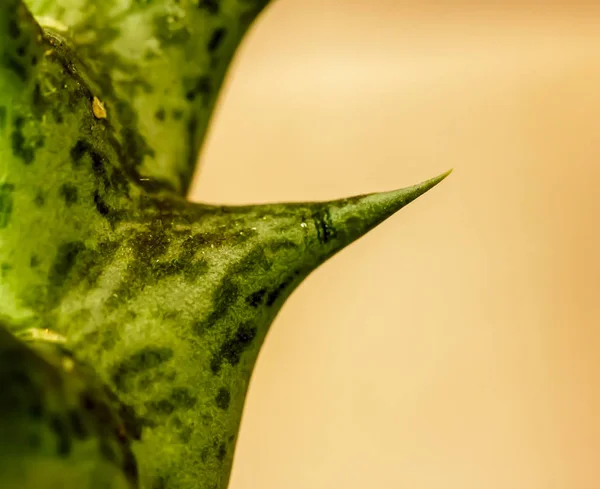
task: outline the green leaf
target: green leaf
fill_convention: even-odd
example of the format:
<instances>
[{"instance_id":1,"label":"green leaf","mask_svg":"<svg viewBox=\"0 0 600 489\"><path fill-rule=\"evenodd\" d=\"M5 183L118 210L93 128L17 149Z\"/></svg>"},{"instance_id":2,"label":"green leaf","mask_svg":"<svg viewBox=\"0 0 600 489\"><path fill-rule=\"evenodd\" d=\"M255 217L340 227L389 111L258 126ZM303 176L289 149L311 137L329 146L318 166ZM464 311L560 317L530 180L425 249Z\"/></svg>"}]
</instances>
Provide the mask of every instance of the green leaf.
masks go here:
<instances>
[{"instance_id":1,"label":"green leaf","mask_svg":"<svg viewBox=\"0 0 600 489\"><path fill-rule=\"evenodd\" d=\"M101 1L81 0L31 1L32 11L49 25L59 29L74 42L78 54L95 75L109 112L118 113L130 129L135 129L143 154L136 166L141 178L151 177L158 188L166 187L184 196L188 190L197 159L218 94L234 54L250 25L267 4L269 0L105 0Z\"/></svg>"},{"instance_id":2,"label":"green leaf","mask_svg":"<svg viewBox=\"0 0 600 489\"><path fill-rule=\"evenodd\" d=\"M130 443L140 437L131 409L121 403L115 395L105 389L91 368L79 362L61 345L63 340L42 331L29 335L26 342L11 335L0 321L0 383L3 391L0 397L0 482L2 488L10 489L110 487L116 489L129 489L137 485L137 469Z\"/></svg>"},{"instance_id":3,"label":"green leaf","mask_svg":"<svg viewBox=\"0 0 600 489\"><path fill-rule=\"evenodd\" d=\"M445 178L447 173L410 188L327 202L224 206L190 203L183 198L224 70L249 23L266 2L235 1L209 2L90 2L79 1L30 2L37 15L51 15L53 28L41 29L21 3L13 0L0 4L0 290L0 372L9 391L20 392L18 382L29 384L45 415L32 420L26 404L0 403L0 428L19 441L19 471L0 475L0 486L81 488L97 487L99 469L114 487L225 489L227 485L247 387L260 347L276 314L297 285L319 265ZM188 100L181 120L153 116L160 106L170 110L187 94L186 78L208 74L215 83L207 104L197 95ZM79 441L76 426L58 423L76 416L96 426L98 416L112 420L107 432L97 428ZM228 26L221 60L208 62L206 44L220 24ZM157 46L157 24L165 20L173 32L158 44L157 57L147 56L147 46ZM103 408L100 414L81 400L86 392ZM24 440L30 431L41 435L43 441L31 447ZM0 440L0 459L13 448ZM198 121L190 138L189 121ZM193 46L203 46L195 58Z\"/></svg>"}]
</instances>

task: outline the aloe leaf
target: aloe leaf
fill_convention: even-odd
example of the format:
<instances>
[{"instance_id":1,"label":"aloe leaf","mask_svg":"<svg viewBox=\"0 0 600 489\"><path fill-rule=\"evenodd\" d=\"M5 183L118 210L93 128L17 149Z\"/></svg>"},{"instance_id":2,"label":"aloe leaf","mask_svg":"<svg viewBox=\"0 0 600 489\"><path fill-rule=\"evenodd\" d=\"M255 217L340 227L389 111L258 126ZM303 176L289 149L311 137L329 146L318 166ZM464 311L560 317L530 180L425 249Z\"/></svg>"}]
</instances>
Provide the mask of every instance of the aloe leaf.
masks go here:
<instances>
[{"instance_id":1,"label":"aloe leaf","mask_svg":"<svg viewBox=\"0 0 600 489\"><path fill-rule=\"evenodd\" d=\"M441 180L442 176L409 189L324 203L269 205L225 208L183 204L168 200L148 201L134 222L125 223L114 235L115 251L102 267L105 272L92 290L83 278L89 266L84 257L74 271L62 306L71 313L60 318L58 330L69 338L73 351L107 375L106 380L145 422L144 443L136 447L141 473L169 488L192 487L195 480L207 481L201 487L226 487L248 382L261 345L278 310L295 287L318 265Z\"/></svg>"},{"instance_id":2,"label":"aloe leaf","mask_svg":"<svg viewBox=\"0 0 600 489\"><path fill-rule=\"evenodd\" d=\"M45 23L71 39L101 88L107 109L120 115L130 129L136 128L133 143L139 146L140 154L135 166L140 178L151 178L156 189L170 189L184 196L188 190L197 160L222 83L241 40L254 20L267 4L269 0L105 0L101 1L79 0L29 0L32 11Z\"/></svg>"},{"instance_id":3,"label":"aloe leaf","mask_svg":"<svg viewBox=\"0 0 600 489\"><path fill-rule=\"evenodd\" d=\"M100 4L61 2L30 2L37 14L54 15L53 26L41 28L21 2L12 0L0 4L0 349L0 375L16 403L0 403L0 432L19 442L19 455L15 470L0 471L0 485L40 489L102 487L135 487L155 489L226 489L247 388L260 347L277 312L296 286L319 265L445 178L447 173L409 188L328 202L225 206L190 203L182 196L190 176L177 180L181 154L195 154L205 126L198 125L193 144L174 125L165 146L153 146L143 107L169 106L172 100L159 85L167 80L159 73L156 90L136 92L128 99L115 59L103 46L111 46L142 72L150 68L127 50L155 37L149 29L167 7L182 7L182 22L197 29L197 42L206 26L198 18L235 19L246 26L265 2L219 2L214 13L205 2L135 2L123 7L115 1ZM183 74L195 64L176 64L193 40L164 47L171 72ZM98 26L120 25L119 34L105 44L83 36L92 21ZM211 108L191 99L184 117L207 121ZM228 48L232 53L243 31L235 31ZM93 427L82 436L75 418ZM1 460L12 448L0 439ZM26 444L30 432L41 436L39 443ZM39 401L31 417L31 399ZM224 73L214 68L215 81ZM109 419L106 431L97 427Z\"/></svg>"},{"instance_id":4,"label":"aloe leaf","mask_svg":"<svg viewBox=\"0 0 600 489\"><path fill-rule=\"evenodd\" d=\"M113 489L129 489L137 486L137 466L130 444L141 436L132 410L120 402L117 396L110 392L97 377L92 368L81 363L63 346L62 341L41 332L37 335L30 335L26 341L17 339L6 330L0 321L0 383L3 391L0 399L0 486L6 489L49 488L75 488L95 487L109 487Z\"/></svg>"}]
</instances>

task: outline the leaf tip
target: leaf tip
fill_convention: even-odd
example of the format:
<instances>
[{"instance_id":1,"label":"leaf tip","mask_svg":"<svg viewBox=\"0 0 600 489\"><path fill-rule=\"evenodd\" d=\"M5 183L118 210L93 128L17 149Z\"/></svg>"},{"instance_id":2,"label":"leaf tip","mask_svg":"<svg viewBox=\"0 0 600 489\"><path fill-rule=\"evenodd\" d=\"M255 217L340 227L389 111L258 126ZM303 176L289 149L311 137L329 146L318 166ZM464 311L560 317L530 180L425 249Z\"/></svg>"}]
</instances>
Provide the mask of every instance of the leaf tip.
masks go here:
<instances>
[{"instance_id":1,"label":"leaf tip","mask_svg":"<svg viewBox=\"0 0 600 489\"><path fill-rule=\"evenodd\" d=\"M441 174L412 186L385 192L373 193L340 201L333 207L334 220L339 222L343 226L351 225L354 229L351 234L351 240L356 239L364 234L434 187L447 177L453 171L451 169Z\"/></svg>"},{"instance_id":2,"label":"leaf tip","mask_svg":"<svg viewBox=\"0 0 600 489\"><path fill-rule=\"evenodd\" d=\"M322 203L316 203L311 205L319 252L320 263L361 237L404 207L434 187L447 177L453 170L449 170L435 177L412 186L390 191L373 193Z\"/></svg>"},{"instance_id":3,"label":"leaf tip","mask_svg":"<svg viewBox=\"0 0 600 489\"><path fill-rule=\"evenodd\" d=\"M430 190L441 182L451 174L454 169L451 169L437 176L412 186L399 189L387 192L375 193L377 194L370 194L376 196L378 195L384 198L388 198L395 202L399 205L398 210Z\"/></svg>"}]
</instances>

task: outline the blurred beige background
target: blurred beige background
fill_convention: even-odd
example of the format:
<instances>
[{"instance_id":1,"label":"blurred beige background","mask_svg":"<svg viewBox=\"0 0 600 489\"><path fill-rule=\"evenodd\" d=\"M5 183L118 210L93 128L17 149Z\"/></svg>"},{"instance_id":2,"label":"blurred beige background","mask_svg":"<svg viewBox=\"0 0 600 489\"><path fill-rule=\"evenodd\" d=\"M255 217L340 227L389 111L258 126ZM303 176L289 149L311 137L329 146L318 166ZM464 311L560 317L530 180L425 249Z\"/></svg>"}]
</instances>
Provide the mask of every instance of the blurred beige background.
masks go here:
<instances>
[{"instance_id":1,"label":"blurred beige background","mask_svg":"<svg viewBox=\"0 0 600 489\"><path fill-rule=\"evenodd\" d=\"M322 200L410 185L455 167L449 179L323 266L294 293L273 326L253 377L230 489L600 489L600 139L600 10L569 2L514 3L438 2L416 8L396 0L278 0L254 27L231 72L205 150L194 199L214 202L251 203L291 200Z\"/></svg>"}]
</instances>

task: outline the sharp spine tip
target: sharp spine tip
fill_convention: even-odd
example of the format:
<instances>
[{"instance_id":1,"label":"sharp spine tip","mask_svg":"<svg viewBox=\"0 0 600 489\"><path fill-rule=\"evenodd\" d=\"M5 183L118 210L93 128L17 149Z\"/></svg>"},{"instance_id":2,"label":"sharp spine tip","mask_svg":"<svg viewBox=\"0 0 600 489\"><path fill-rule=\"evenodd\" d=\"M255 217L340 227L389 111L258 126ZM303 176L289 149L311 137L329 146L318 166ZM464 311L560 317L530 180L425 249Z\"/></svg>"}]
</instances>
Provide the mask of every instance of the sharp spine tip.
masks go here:
<instances>
[{"instance_id":1,"label":"sharp spine tip","mask_svg":"<svg viewBox=\"0 0 600 489\"><path fill-rule=\"evenodd\" d=\"M321 260L326 259L361 237L405 206L425 193L446 178L453 170L449 170L441 175L412 186L390 191L367 194L321 203L312 204L313 215L320 216L316 221L315 227L320 238L319 242L321 247Z\"/></svg>"}]
</instances>

